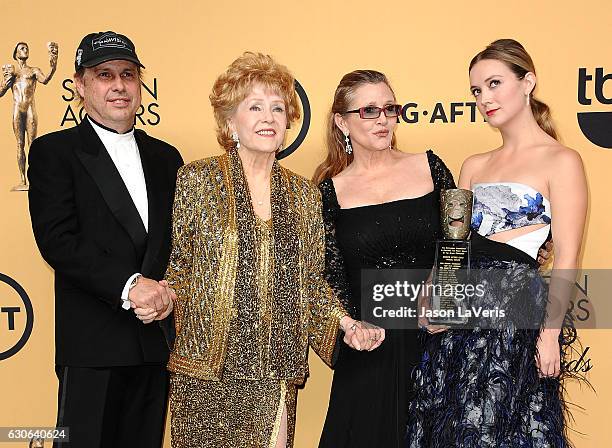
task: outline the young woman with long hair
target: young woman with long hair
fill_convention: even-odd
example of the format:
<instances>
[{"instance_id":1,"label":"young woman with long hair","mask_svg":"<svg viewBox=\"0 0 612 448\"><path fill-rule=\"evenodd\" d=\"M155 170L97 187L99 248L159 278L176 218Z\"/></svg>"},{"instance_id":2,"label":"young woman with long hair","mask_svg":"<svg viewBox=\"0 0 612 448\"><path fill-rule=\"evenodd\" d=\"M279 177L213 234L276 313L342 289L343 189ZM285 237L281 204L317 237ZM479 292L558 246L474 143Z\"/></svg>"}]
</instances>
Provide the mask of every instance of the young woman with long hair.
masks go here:
<instances>
[{"instance_id":1,"label":"young woman with long hair","mask_svg":"<svg viewBox=\"0 0 612 448\"><path fill-rule=\"evenodd\" d=\"M490 125L500 131L502 145L494 150L469 157L462 166L459 187L473 190L474 202L471 231L473 280L485 286L484 294L473 305L504 310L504 318L473 322L468 330L450 330L430 340L416 374L415 397L411 402L406 447L569 447L563 384L572 374L563 367L576 336L575 331L564 323L571 286L575 277L587 212L587 187L581 158L577 152L560 144L547 105L535 98L536 72L532 59L521 44L511 39L502 39L492 43L474 57L469 66L470 86L479 110ZM536 261L538 249L552 231L555 247L553 269L549 286L538 274Z\"/></svg>"}]
</instances>

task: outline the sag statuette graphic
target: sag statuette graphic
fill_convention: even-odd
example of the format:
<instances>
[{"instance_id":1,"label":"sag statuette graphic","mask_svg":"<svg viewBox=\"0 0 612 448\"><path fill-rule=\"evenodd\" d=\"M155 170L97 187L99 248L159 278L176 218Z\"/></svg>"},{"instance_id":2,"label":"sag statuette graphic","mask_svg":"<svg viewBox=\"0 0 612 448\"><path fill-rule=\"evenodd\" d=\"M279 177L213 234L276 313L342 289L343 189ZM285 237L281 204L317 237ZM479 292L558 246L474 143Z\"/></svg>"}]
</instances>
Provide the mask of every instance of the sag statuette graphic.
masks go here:
<instances>
[{"instance_id":1,"label":"sag statuette graphic","mask_svg":"<svg viewBox=\"0 0 612 448\"><path fill-rule=\"evenodd\" d=\"M431 323L447 325L459 325L467 323L466 313L460 311L468 307L465 297L457 297L453 294L454 288L457 284L466 281L469 273L471 243L467 239L470 233L473 197L473 192L465 189L447 189L440 192L440 212L441 228L444 238L436 242L435 260L432 281L434 285L440 285L440 293L433 293L432 298L432 310L441 311L440 317L433 317L429 319Z\"/></svg>"},{"instance_id":2,"label":"sag statuette graphic","mask_svg":"<svg viewBox=\"0 0 612 448\"><path fill-rule=\"evenodd\" d=\"M50 68L49 74L45 75L40 68L27 66L27 60L29 56L29 45L24 42L18 42L14 48L13 55L16 65L6 64L2 66L2 78L0 82L0 98L11 88L13 99L13 117L12 121L13 129L17 142L17 159L20 178L20 182L10 191L28 191L26 176L26 153L31 143L37 137L37 116L34 97L37 83L48 84L56 70L58 54L58 45L54 42L47 42Z\"/></svg>"}]
</instances>

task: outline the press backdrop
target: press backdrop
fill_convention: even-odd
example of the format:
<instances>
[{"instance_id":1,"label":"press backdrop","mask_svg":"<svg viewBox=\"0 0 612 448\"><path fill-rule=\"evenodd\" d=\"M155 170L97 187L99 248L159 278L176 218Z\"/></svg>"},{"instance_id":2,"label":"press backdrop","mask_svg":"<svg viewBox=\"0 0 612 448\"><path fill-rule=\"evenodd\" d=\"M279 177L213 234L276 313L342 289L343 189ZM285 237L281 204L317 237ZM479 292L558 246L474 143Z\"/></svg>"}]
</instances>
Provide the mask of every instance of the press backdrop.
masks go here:
<instances>
[{"instance_id":1,"label":"press backdrop","mask_svg":"<svg viewBox=\"0 0 612 448\"><path fill-rule=\"evenodd\" d=\"M48 85L38 85L36 96L40 135L75 123L79 108L71 101L74 52L81 37L90 32L112 30L126 34L134 41L146 69L142 112L136 126L178 147L186 162L219 153L208 95L214 80L236 56L247 50L269 53L290 68L302 85L312 108L311 123L305 140L283 165L309 178L324 155L324 122L335 88L342 75L359 67L386 72L405 111L397 132L400 150L418 153L430 148L443 158L457 177L462 161L472 153L486 151L500 144L500 135L486 125L476 112L469 91L467 66L472 56L495 38L512 37L523 43L534 59L539 77L538 96L550 105L564 144L581 152L589 182L589 214L583 249L583 267L610 268L611 220L609 175L612 159L612 122L610 115L589 113L612 111L612 70L611 49L612 5L608 0L572 2L546 1L403 2L311 0L307 2L197 1L55 2L4 0L0 20L0 64L11 63L15 43L25 40L31 49L28 64L48 72L47 41L59 43L58 70ZM27 193L9 191L18 181L15 140L11 125L13 95L8 91L0 101L0 271L22 287L21 295L6 282L0 282L0 352L9 352L31 325L31 335L20 350L0 362L0 426L53 426L55 419L57 381L53 369L53 341L54 309L52 271L42 259L34 243L29 219ZM574 415L572 439L578 448L611 446L610 407L612 400L610 330L590 330L580 333L587 353L574 364L585 370L596 392L570 384L567 391ZM316 447L327 408L331 371L311 352L311 376L299 397L296 448ZM299 126L290 131L289 140L296 138ZM31 313L26 306L25 294L33 304ZM367 402L358 412L369 412Z\"/></svg>"}]
</instances>

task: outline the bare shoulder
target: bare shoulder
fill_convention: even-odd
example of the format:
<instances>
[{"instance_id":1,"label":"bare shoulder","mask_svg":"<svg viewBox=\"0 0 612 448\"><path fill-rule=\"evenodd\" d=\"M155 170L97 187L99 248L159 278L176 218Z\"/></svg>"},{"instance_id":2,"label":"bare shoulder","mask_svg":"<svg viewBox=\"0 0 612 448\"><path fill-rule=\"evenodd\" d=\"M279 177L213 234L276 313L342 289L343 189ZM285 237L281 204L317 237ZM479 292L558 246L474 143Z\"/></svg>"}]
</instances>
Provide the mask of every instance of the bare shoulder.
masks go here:
<instances>
[{"instance_id":1,"label":"bare shoulder","mask_svg":"<svg viewBox=\"0 0 612 448\"><path fill-rule=\"evenodd\" d=\"M569 173L583 170L583 164L581 156L579 152L573 149L560 144L561 143L556 143L545 146L540 149L548 162L549 167L552 171L557 173L560 172Z\"/></svg>"},{"instance_id":2,"label":"bare shoulder","mask_svg":"<svg viewBox=\"0 0 612 448\"><path fill-rule=\"evenodd\" d=\"M473 174L479 172L486 166L490 159L493 154L499 150L497 149L495 150L471 155L465 159L461 166L459 183L462 185L467 184L468 186L471 182L470 180Z\"/></svg>"},{"instance_id":3,"label":"bare shoulder","mask_svg":"<svg viewBox=\"0 0 612 448\"><path fill-rule=\"evenodd\" d=\"M405 161L409 161L414 162L418 160L423 160L423 161L427 160L427 152L418 152L416 153L397 150L393 152L394 156L399 160Z\"/></svg>"},{"instance_id":4,"label":"bare shoulder","mask_svg":"<svg viewBox=\"0 0 612 448\"><path fill-rule=\"evenodd\" d=\"M467 157L464 161L462 165L462 170L466 169L471 170L476 170L483 165L487 163L493 154L499 151L499 149L494 149L496 150L488 151L483 153L479 153L473 154Z\"/></svg>"},{"instance_id":5,"label":"bare shoulder","mask_svg":"<svg viewBox=\"0 0 612 448\"><path fill-rule=\"evenodd\" d=\"M483 171L490 160L492 155L498 152L499 148L491 151L471 155L465 159L461 167L458 183L458 187L467 189L471 188L472 183L472 179L475 174Z\"/></svg>"}]
</instances>

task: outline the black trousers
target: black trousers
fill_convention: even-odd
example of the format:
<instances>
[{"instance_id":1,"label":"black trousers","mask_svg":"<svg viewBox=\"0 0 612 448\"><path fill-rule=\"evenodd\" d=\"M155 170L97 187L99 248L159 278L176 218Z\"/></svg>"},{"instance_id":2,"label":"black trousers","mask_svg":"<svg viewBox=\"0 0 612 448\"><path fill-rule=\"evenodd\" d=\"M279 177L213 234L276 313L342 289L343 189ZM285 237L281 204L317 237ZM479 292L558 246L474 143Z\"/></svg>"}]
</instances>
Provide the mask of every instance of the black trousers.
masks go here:
<instances>
[{"instance_id":1,"label":"black trousers","mask_svg":"<svg viewBox=\"0 0 612 448\"><path fill-rule=\"evenodd\" d=\"M69 427L69 443L54 443L53 447L62 448L158 448L162 446L167 406L168 388L168 374L164 365L147 365L141 366L99 368L90 368L66 366L56 366L56 371L59 381L57 427Z\"/></svg>"}]
</instances>

